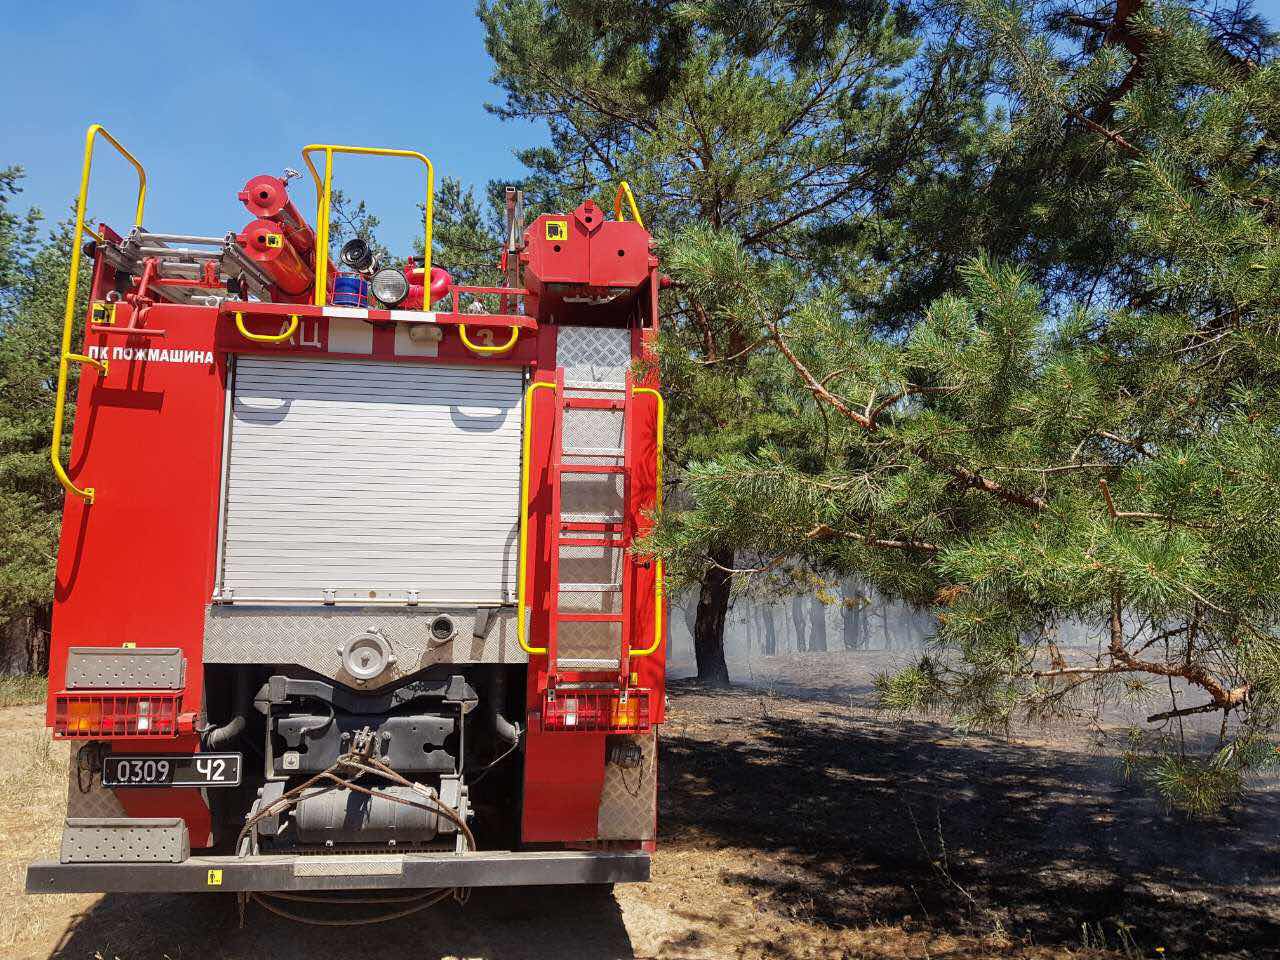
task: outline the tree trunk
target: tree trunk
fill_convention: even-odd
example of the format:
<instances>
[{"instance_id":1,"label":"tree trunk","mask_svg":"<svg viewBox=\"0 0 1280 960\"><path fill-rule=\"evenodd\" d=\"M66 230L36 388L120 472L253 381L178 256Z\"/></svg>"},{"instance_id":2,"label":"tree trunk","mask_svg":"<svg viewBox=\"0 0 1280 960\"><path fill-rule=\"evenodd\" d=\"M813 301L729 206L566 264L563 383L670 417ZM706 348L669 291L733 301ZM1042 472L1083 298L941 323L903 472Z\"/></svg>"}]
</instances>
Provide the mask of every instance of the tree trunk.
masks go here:
<instances>
[{"instance_id":1,"label":"tree trunk","mask_svg":"<svg viewBox=\"0 0 1280 960\"><path fill-rule=\"evenodd\" d=\"M731 576L724 568L732 567L734 556L732 549L714 548L709 555L718 566L709 569L704 575L700 587L694 631L694 647L699 681L714 686L728 686L730 682L724 653L724 628L732 587Z\"/></svg>"},{"instance_id":2,"label":"tree trunk","mask_svg":"<svg viewBox=\"0 0 1280 960\"><path fill-rule=\"evenodd\" d=\"M819 598L813 598L811 602L810 617L810 630L809 651L827 652L827 644L826 606Z\"/></svg>"},{"instance_id":3,"label":"tree trunk","mask_svg":"<svg viewBox=\"0 0 1280 960\"><path fill-rule=\"evenodd\" d=\"M0 620L0 673L43 675L48 673L49 641L49 629L51 618L51 605L25 607L7 619Z\"/></svg>"},{"instance_id":4,"label":"tree trunk","mask_svg":"<svg viewBox=\"0 0 1280 960\"><path fill-rule=\"evenodd\" d=\"M765 656L775 656L777 652L777 635L773 608L768 604L761 604L760 613L764 629L764 648L763 652Z\"/></svg>"},{"instance_id":5,"label":"tree trunk","mask_svg":"<svg viewBox=\"0 0 1280 960\"><path fill-rule=\"evenodd\" d=\"M803 597L797 596L791 600L791 616L795 633L795 648L797 652L805 652L807 648L805 629L806 619L803 606Z\"/></svg>"}]
</instances>

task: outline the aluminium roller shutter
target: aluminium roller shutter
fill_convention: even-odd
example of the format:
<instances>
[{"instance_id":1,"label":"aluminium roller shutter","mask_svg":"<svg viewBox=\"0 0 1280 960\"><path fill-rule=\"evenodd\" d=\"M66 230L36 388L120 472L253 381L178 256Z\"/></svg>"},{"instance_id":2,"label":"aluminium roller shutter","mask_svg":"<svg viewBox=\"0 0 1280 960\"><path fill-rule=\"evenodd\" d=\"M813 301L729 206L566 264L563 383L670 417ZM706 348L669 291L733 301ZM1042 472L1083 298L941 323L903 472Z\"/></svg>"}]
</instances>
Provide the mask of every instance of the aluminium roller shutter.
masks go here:
<instances>
[{"instance_id":1,"label":"aluminium roller shutter","mask_svg":"<svg viewBox=\"0 0 1280 960\"><path fill-rule=\"evenodd\" d=\"M518 370L372 361L241 357L236 362L227 465L220 595L234 601L400 600L500 602L514 595L521 444L522 373Z\"/></svg>"}]
</instances>

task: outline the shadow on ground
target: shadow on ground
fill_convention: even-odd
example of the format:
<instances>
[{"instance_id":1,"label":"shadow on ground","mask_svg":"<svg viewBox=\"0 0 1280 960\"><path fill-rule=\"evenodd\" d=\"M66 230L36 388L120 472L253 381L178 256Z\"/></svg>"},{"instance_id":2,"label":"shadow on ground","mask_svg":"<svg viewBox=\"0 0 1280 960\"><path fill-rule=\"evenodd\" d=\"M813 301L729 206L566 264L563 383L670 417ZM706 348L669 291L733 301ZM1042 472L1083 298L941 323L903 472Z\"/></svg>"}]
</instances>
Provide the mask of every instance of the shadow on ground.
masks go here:
<instances>
[{"instance_id":1,"label":"shadow on ground","mask_svg":"<svg viewBox=\"0 0 1280 960\"><path fill-rule=\"evenodd\" d=\"M487 960L566 960L566 944L573 944L572 956L584 960L611 960L635 956L617 902L609 893L560 888L475 890L464 910L448 902L401 919L370 926L320 927L302 925L270 914L254 903L247 908L245 926L240 928L235 898L232 894L152 896L109 895L74 919L50 956L62 958L166 957L170 960L189 958L269 958L280 960L308 958L341 958L347 960L401 956L422 960L429 958L483 957ZM290 910L330 920L360 916L359 908L288 904Z\"/></svg>"},{"instance_id":2,"label":"shadow on ground","mask_svg":"<svg viewBox=\"0 0 1280 960\"><path fill-rule=\"evenodd\" d=\"M809 698L745 689L714 693L682 681L672 685L670 719L662 734L659 851L654 862L654 882L607 892L565 888L476 890L464 910L448 902L385 925L333 929L299 926L251 905L243 930L231 895L107 896L71 919L57 945L32 956L138 960L145 957L298 960L310 957L520 960L628 960L634 958L944 957L948 958L1102 956L1081 949L1084 926L1117 944L1117 929L1128 930L1137 948L1124 956L1179 958L1253 960L1280 956L1280 790L1261 791L1230 817L1205 825L1167 814L1140 787L1122 782L1112 761L1059 732L1038 741L957 736L943 724L892 721L833 691ZM312 914L336 920L352 908L324 906Z\"/></svg>"},{"instance_id":3,"label":"shadow on ground","mask_svg":"<svg viewBox=\"0 0 1280 960\"><path fill-rule=\"evenodd\" d=\"M889 721L823 697L804 704L745 690L714 694L683 681L672 686L673 722L666 727L661 774L664 790L660 817L665 843L742 847L759 851L758 868L722 878L775 901L790 913L835 927L924 922L940 929L1003 929L1016 939L1042 944L1079 945L1083 923L1111 931L1123 924L1149 952L1163 945L1167 956L1260 958L1280 955L1279 855L1280 813L1275 792L1257 796L1228 818L1205 825L1165 812L1141 787L1123 783L1112 759L1058 744L1021 745L987 737L960 737L941 724Z\"/></svg>"}]
</instances>

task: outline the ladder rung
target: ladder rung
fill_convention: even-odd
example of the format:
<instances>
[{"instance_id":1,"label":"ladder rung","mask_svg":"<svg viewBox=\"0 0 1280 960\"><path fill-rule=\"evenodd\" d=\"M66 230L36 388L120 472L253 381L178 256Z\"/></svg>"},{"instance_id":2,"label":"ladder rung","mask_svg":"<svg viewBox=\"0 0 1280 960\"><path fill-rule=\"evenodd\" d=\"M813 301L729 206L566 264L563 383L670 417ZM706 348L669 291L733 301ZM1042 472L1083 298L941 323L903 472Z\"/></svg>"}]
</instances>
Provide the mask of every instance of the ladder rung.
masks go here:
<instances>
[{"instance_id":1,"label":"ladder rung","mask_svg":"<svg viewBox=\"0 0 1280 960\"><path fill-rule=\"evenodd\" d=\"M566 380L564 385L567 390L580 390L606 392L625 393L627 388L625 384L621 384L609 382L574 381Z\"/></svg>"},{"instance_id":2,"label":"ladder rung","mask_svg":"<svg viewBox=\"0 0 1280 960\"><path fill-rule=\"evenodd\" d=\"M586 457L607 457L612 458L625 456L625 452L622 448L590 447L582 448L565 448L561 450L561 456Z\"/></svg>"},{"instance_id":3,"label":"ladder rung","mask_svg":"<svg viewBox=\"0 0 1280 960\"><path fill-rule=\"evenodd\" d=\"M560 464L560 473L595 474L620 474L625 473L627 468L621 465L581 464Z\"/></svg>"},{"instance_id":4,"label":"ladder rung","mask_svg":"<svg viewBox=\"0 0 1280 960\"><path fill-rule=\"evenodd\" d=\"M623 586L619 583L562 583L557 588L558 592L566 593L619 592Z\"/></svg>"},{"instance_id":5,"label":"ladder rung","mask_svg":"<svg viewBox=\"0 0 1280 960\"><path fill-rule=\"evenodd\" d=\"M564 397L564 409L587 409L619 411L624 409L625 401L621 399L594 397Z\"/></svg>"},{"instance_id":6,"label":"ladder rung","mask_svg":"<svg viewBox=\"0 0 1280 960\"><path fill-rule=\"evenodd\" d=\"M612 659L582 658L562 658L557 660L556 666L560 669L585 671L604 670L616 671L620 665L620 660L616 658Z\"/></svg>"},{"instance_id":7,"label":"ladder rung","mask_svg":"<svg viewBox=\"0 0 1280 960\"><path fill-rule=\"evenodd\" d=\"M568 622L603 623L622 622L625 615L620 613L616 614L575 612L557 612L557 620Z\"/></svg>"},{"instance_id":8,"label":"ladder rung","mask_svg":"<svg viewBox=\"0 0 1280 960\"><path fill-rule=\"evenodd\" d=\"M620 538L613 540L582 538L558 538L557 547L573 546L611 548L624 549L628 546L627 542Z\"/></svg>"},{"instance_id":9,"label":"ladder rung","mask_svg":"<svg viewBox=\"0 0 1280 960\"><path fill-rule=\"evenodd\" d=\"M603 518L596 520L566 520L562 518L560 522L560 530L570 532L585 532L622 533L621 527L624 521L622 517L616 518Z\"/></svg>"}]
</instances>

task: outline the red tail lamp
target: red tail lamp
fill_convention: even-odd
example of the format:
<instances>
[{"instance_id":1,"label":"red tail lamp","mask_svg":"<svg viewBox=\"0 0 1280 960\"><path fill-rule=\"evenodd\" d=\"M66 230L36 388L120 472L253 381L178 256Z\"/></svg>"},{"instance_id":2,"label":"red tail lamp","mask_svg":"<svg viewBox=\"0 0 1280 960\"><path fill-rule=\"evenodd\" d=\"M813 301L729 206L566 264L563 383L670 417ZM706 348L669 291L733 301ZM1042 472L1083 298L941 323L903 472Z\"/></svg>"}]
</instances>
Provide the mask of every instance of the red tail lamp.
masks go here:
<instances>
[{"instance_id":1,"label":"red tail lamp","mask_svg":"<svg viewBox=\"0 0 1280 960\"><path fill-rule=\"evenodd\" d=\"M542 723L544 731L629 732L643 732L650 729L650 691L630 689L624 701L621 691L569 691L547 691L542 710Z\"/></svg>"},{"instance_id":2,"label":"red tail lamp","mask_svg":"<svg viewBox=\"0 0 1280 960\"><path fill-rule=\"evenodd\" d=\"M56 738L72 739L138 737L147 738L178 736L178 721L181 693L148 692L143 693L101 693L87 694L59 693L54 696L53 734Z\"/></svg>"}]
</instances>

